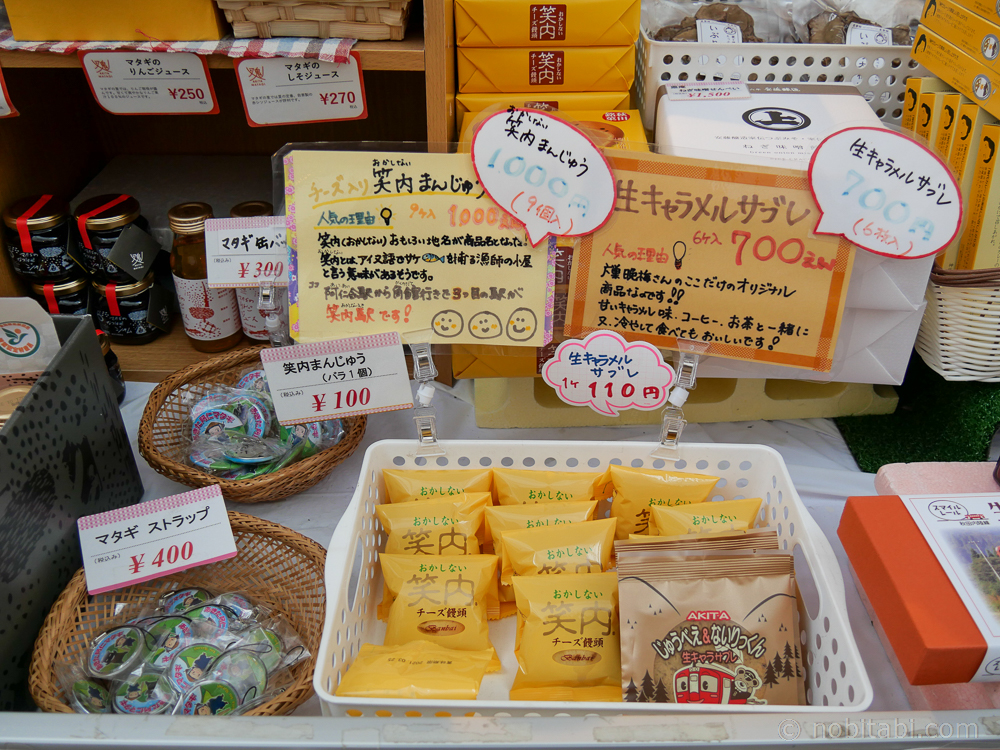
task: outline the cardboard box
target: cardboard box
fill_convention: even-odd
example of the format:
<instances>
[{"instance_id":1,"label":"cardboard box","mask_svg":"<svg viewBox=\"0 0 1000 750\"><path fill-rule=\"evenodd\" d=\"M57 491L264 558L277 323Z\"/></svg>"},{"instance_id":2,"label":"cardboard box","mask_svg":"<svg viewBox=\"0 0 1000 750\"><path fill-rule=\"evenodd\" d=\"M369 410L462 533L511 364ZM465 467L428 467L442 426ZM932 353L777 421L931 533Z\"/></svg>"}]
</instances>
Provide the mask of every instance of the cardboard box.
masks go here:
<instances>
[{"instance_id":1,"label":"cardboard box","mask_svg":"<svg viewBox=\"0 0 1000 750\"><path fill-rule=\"evenodd\" d=\"M967 54L981 64L993 68L1000 66L1000 28L997 17L994 13L992 22L950 0L927 0L920 21L923 26L937 34Z\"/></svg>"},{"instance_id":2,"label":"cardboard box","mask_svg":"<svg viewBox=\"0 0 1000 750\"><path fill-rule=\"evenodd\" d=\"M949 86L938 78L930 77L910 77L906 82L906 89L904 97L904 104L900 127L905 131L913 132L916 126L918 101L920 93L928 91L941 91L950 90Z\"/></svg>"},{"instance_id":3,"label":"cardboard box","mask_svg":"<svg viewBox=\"0 0 1000 750\"><path fill-rule=\"evenodd\" d=\"M981 132L976 154L971 185L965 207L966 221L962 234L955 268L961 270L988 268L1000 268L1000 178L1000 170L996 170L998 144L1000 144L1000 125L984 125Z\"/></svg>"},{"instance_id":4,"label":"cardboard box","mask_svg":"<svg viewBox=\"0 0 1000 750\"><path fill-rule=\"evenodd\" d=\"M541 4L534 0L455 0L456 43L461 47L541 47L620 46L633 44L639 35L640 0L562 0L562 4Z\"/></svg>"},{"instance_id":5,"label":"cardboard box","mask_svg":"<svg viewBox=\"0 0 1000 750\"><path fill-rule=\"evenodd\" d=\"M95 2L81 2L77 0L7 0L6 6L14 38L19 41L204 41L221 39L228 31L228 26L212 0L172 0L168 2L135 2L131 0L99 0Z\"/></svg>"},{"instance_id":6,"label":"cardboard box","mask_svg":"<svg viewBox=\"0 0 1000 750\"><path fill-rule=\"evenodd\" d=\"M627 92L633 83L635 72L635 46L630 45L621 47L596 47L549 49L543 48L457 48L459 92L464 93L530 93L536 97L546 100L552 92L604 91Z\"/></svg>"},{"instance_id":7,"label":"cardboard box","mask_svg":"<svg viewBox=\"0 0 1000 750\"><path fill-rule=\"evenodd\" d=\"M968 682L976 673L986 653L985 640L909 512L897 496L848 497L841 519L838 534L856 575L873 607L907 679L914 685Z\"/></svg>"},{"instance_id":8,"label":"cardboard box","mask_svg":"<svg viewBox=\"0 0 1000 750\"><path fill-rule=\"evenodd\" d=\"M82 563L76 527L76 518L134 504L142 498L143 486L90 316L52 316L62 347L0 432L0 601L5 615L14 615L17 603L16 617L0 617L0 710L34 710L27 688L29 659L36 636L52 604Z\"/></svg>"},{"instance_id":9,"label":"cardboard box","mask_svg":"<svg viewBox=\"0 0 1000 750\"><path fill-rule=\"evenodd\" d=\"M620 150L633 150L648 151L648 142L639 111L605 111L601 110L581 111L571 111L562 110L548 113L560 119L566 120L585 132L598 147ZM471 147L471 143L475 128L494 112L469 113L462 121L462 132L459 149L467 152Z\"/></svg>"},{"instance_id":10,"label":"cardboard box","mask_svg":"<svg viewBox=\"0 0 1000 750\"><path fill-rule=\"evenodd\" d=\"M1000 96L996 93L1000 82L1000 73L980 64L940 36L922 26L918 28L912 52L912 57L956 91L963 94L996 116L1000 116Z\"/></svg>"},{"instance_id":11,"label":"cardboard box","mask_svg":"<svg viewBox=\"0 0 1000 750\"><path fill-rule=\"evenodd\" d=\"M522 93L508 94L457 94L455 102L456 117L461 124L464 114L480 111L494 105L507 106L523 106L546 110L601 110L605 111L629 109L631 95L627 92L541 92L537 94Z\"/></svg>"}]
</instances>

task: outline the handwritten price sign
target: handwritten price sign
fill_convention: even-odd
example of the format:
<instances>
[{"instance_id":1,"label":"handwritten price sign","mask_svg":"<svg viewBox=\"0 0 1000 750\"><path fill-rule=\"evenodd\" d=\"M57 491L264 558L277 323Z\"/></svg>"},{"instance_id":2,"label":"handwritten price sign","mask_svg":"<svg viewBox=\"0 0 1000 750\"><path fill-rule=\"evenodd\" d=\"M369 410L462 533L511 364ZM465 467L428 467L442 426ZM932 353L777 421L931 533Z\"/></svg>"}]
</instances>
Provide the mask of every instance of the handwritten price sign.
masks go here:
<instances>
[{"instance_id":1,"label":"handwritten price sign","mask_svg":"<svg viewBox=\"0 0 1000 750\"><path fill-rule=\"evenodd\" d=\"M614 179L609 166L600 152L583 133L568 123L539 112L513 108L486 119L476 133L472 143L472 159L477 176L490 198L524 224L530 242L535 247L548 236L581 236L593 232L608 220L615 202Z\"/></svg>"},{"instance_id":2,"label":"handwritten price sign","mask_svg":"<svg viewBox=\"0 0 1000 750\"><path fill-rule=\"evenodd\" d=\"M829 136L818 147L811 160L809 174L812 192L822 214L814 230L818 234L841 235L855 244L879 255L915 259L935 254L945 248L957 234L962 221L962 203L960 191L948 167L935 155L921 144L893 131L870 128L849 128Z\"/></svg>"},{"instance_id":3,"label":"handwritten price sign","mask_svg":"<svg viewBox=\"0 0 1000 750\"><path fill-rule=\"evenodd\" d=\"M542 376L546 383L553 387L561 400L572 405L587 405L599 413L614 417L623 409L653 410L663 406L676 376L673 369L663 361L658 349L644 343L629 343L618 333L611 331L600 331L588 335L583 341L567 340L559 346L554 357L543 367Z\"/></svg>"}]
</instances>

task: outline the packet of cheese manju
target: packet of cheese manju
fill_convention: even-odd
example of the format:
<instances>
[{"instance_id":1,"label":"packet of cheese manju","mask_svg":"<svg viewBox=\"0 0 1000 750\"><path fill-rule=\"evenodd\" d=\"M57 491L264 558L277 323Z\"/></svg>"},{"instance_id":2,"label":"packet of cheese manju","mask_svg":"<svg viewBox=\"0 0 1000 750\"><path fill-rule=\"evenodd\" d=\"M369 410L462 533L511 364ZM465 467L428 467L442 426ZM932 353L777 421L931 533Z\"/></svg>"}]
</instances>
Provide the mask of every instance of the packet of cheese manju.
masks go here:
<instances>
[{"instance_id":1,"label":"packet of cheese manju","mask_svg":"<svg viewBox=\"0 0 1000 750\"><path fill-rule=\"evenodd\" d=\"M649 535L673 536L702 533L703 532L745 530L753 526L762 503L761 497L699 503L673 507L657 506L653 507L648 531Z\"/></svg>"},{"instance_id":2,"label":"packet of cheese manju","mask_svg":"<svg viewBox=\"0 0 1000 750\"><path fill-rule=\"evenodd\" d=\"M614 487L611 516L618 520L616 539L627 539L631 533L648 533L652 507L662 506L670 507L705 502L720 478L714 476L620 466L611 464L607 473Z\"/></svg>"},{"instance_id":3,"label":"packet of cheese manju","mask_svg":"<svg viewBox=\"0 0 1000 750\"><path fill-rule=\"evenodd\" d=\"M430 641L420 640L397 646L382 646L364 643L334 693L339 697L437 700L476 700L482 680L495 654L491 649L476 651L460 651L447 648Z\"/></svg>"},{"instance_id":4,"label":"packet of cheese manju","mask_svg":"<svg viewBox=\"0 0 1000 750\"><path fill-rule=\"evenodd\" d=\"M604 499L596 494L604 474L595 472L564 472L493 468L493 479L498 505L509 505Z\"/></svg>"},{"instance_id":5,"label":"packet of cheese manju","mask_svg":"<svg viewBox=\"0 0 1000 750\"><path fill-rule=\"evenodd\" d=\"M375 505L375 511L387 535L385 552L390 554L439 555L455 555L478 554L480 550L479 538L482 532L485 510L490 498L489 493L464 493L451 498Z\"/></svg>"},{"instance_id":6,"label":"packet of cheese manju","mask_svg":"<svg viewBox=\"0 0 1000 750\"><path fill-rule=\"evenodd\" d=\"M796 653L798 646L793 556L773 551L659 551L651 554L647 544L617 545L619 592L622 604L622 693L624 701L688 704L799 705L802 669Z\"/></svg>"},{"instance_id":7,"label":"packet of cheese manju","mask_svg":"<svg viewBox=\"0 0 1000 750\"><path fill-rule=\"evenodd\" d=\"M502 559L501 582L511 586L515 576L587 573L605 571L611 567L616 522L608 518L549 528L537 528L503 532L501 536Z\"/></svg>"},{"instance_id":8,"label":"packet of cheese manju","mask_svg":"<svg viewBox=\"0 0 1000 750\"><path fill-rule=\"evenodd\" d=\"M621 668L618 620L618 587L615 573L518 576L513 579L518 611L515 652L519 665L509 696L511 700L590 701L616 702L621 700Z\"/></svg>"},{"instance_id":9,"label":"packet of cheese manju","mask_svg":"<svg viewBox=\"0 0 1000 750\"><path fill-rule=\"evenodd\" d=\"M490 590L495 601L497 582L497 557L493 555L443 556L421 556L381 554L379 559L390 598L384 645L399 645L418 640L430 640L447 648L468 651L491 649L487 618L487 601ZM488 672L500 669L500 661L495 657Z\"/></svg>"},{"instance_id":10,"label":"packet of cheese manju","mask_svg":"<svg viewBox=\"0 0 1000 750\"><path fill-rule=\"evenodd\" d=\"M406 470L384 469L382 473L389 499L393 503L420 500L441 499L467 492L492 492L492 469L444 470L435 469L421 470Z\"/></svg>"}]
</instances>

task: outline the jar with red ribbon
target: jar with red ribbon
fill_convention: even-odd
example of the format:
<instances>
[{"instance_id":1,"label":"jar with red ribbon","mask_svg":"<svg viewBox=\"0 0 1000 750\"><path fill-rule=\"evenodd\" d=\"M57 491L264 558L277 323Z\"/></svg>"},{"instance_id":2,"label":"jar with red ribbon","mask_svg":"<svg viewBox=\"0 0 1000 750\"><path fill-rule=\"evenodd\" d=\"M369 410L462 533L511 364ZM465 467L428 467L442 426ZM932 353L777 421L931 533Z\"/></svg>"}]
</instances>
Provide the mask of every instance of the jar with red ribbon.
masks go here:
<instances>
[{"instance_id":1,"label":"jar with red ribbon","mask_svg":"<svg viewBox=\"0 0 1000 750\"><path fill-rule=\"evenodd\" d=\"M87 277L81 277L64 281L50 282L31 285L33 296L37 298L50 314L73 315L85 315L90 313L90 300L91 286Z\"/></svg>"},{"instance_id":2,"label":"jar with red ribbon","mask_svg":"<svg viewBox=\"0 0 1000 750\"><path fill-rule=\"evenodd\" d=\"M109 281L106 285L95 280L92 284L97 293L94 304L94 314L96 326L108 334L112 341L129 344L144 344L156 338L161 331L149 321L149 313L154 285L154 276L152 271L140 281L120 284Z\"/></svg>"},{"instance_id":3,"label":"jar with red ribbon","mask_svg":"<svg viewBox=\"0 0 1000 750\"><path fill-rule=\"evenodd\" d=\"M111 194L92 197L82 202L73 213L78 236L77 245L79 255L94 278L102 283L111 282L130 283L136 281L130 274L111 261L108 257L125 228L133 224L149 234L149 224L141 214L141 208L137 198L124 194Z\"/></svg>"},{"instance_id":4,"label":"jar with red ribbon","mask_svg":"<svg viewBox=\"0 0 1000 750\"><path fill-rule=\"evenodd\" d=\"M80 274L80 270L69 254L69 245L71 241L71 227L69 206L66 202L51 195L35 195L18 200L3 211L4 237L6 247L14 272L38 283L61 280Z\"/></svg>"}]
</instances>

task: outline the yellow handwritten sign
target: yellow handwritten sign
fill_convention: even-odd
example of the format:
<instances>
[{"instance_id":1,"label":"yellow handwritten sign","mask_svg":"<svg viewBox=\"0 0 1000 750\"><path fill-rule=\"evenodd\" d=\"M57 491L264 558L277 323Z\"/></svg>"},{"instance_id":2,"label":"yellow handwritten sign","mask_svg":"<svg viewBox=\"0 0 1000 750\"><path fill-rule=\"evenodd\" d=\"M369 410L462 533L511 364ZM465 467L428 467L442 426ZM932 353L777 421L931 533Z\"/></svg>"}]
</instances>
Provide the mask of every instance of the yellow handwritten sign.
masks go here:
<instances>
[{"instance_id":1,"label":"yellow handwritten sign","mask_svg":"<svg viewBox=\"0 0 1000 750\"><path fill-rule=\"evenodd\" d=\"M525 239L523 227L496 206L480 188L468 154L433 154L295 151L285 157L286 199L288 217L290 316L293 336L301 343L396 330L403 334L431 328L433 343L542 346L550 340L554 275L550 268L549 242L532 249Z\"/></svg>"},{"instance_id":2,"label":"yellow handwritten sign","mask_svg":"<svg viewBox=\"0 0 1000 750\"><path fill-rule=\"evenodd\" d=\"M602 328L620 331L626 339L646 341L662 348L679 348L680 339L707 343L707 355L827 371L831 366L855 250L846 239L812 234L819 215L805 172L747 166L721 168L710 162L651 155L636 157L605 150L615 172L617 192L615 210L607 225L582 240L573 262L565 335L581 336Z\"/></svg>"}]
</instances>

